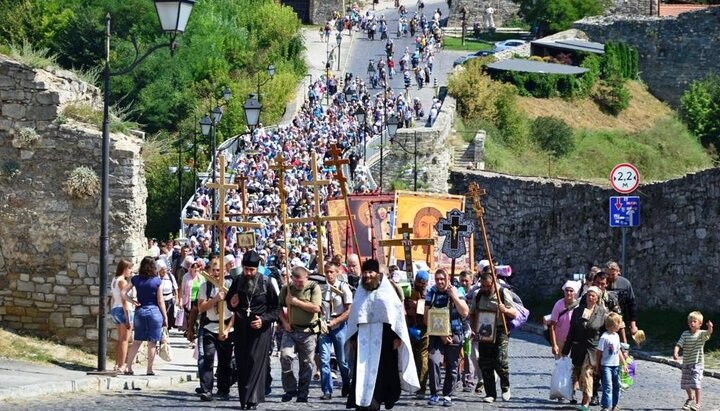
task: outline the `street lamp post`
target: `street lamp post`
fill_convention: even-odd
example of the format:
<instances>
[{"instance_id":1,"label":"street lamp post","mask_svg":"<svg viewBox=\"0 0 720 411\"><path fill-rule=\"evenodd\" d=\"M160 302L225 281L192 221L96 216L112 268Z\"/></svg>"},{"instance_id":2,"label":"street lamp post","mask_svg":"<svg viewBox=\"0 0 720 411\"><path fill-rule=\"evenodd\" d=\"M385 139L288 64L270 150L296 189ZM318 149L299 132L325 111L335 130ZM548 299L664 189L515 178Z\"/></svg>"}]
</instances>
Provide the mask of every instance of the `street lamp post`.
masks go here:
<instances>
[{"instance_id":1,"label":"street lamp post","mask_svg":"<svg viewBox=\"0 0 720 411\"><path fill-rule=\"evenodd\" d=\"M111 18L109 12L106 16L105 47L105 63L103 72L104 94L102 136L101 211L100 256L99 260L100 270L100 280L98 322L98 353L96 373L106 373L107 335L106 310L109 254L109 198L110 192L109 183L110 171L109 167L110 157L110 132L109 115L110 77L126 74L130 72L147 57L155 51L162 48L169 48L172 56L177 46L176 41L177 34L184 32L196 0L155 0L156 11L163 31L170 34L170 42L153 46L140 56L137 43L133 41L135 48L135 59L129 66L121 70L114 72L110 70L110 44Z\"/></svg>"},{"instance_id":2,"label":"street lamp post","mask_svg":"<svg viewBox=\"0 0 720 411\"><path fill-rule=\"evenodd\" d=\"M270 64L267 68L266 71L268 75L268 77L265 81L261 83L260 80L260 73L258 70L257 77L257 100L261 102L261 87L274 78L275 73L275 69L274 65Z\"/></svg>"},{"instance_id":3,"label":"street lamp post","mask_svg":"<svg viewBox=\"0 0 720 411\"><path fill-rule=\"evenodd\" d=\"M260 103L259 99L252 95L249 95L243 106L246 126L250 127L250 133L252 137L252 133L253 135L254 130L259 123L260 116L262 108L262 104Z\"/></svg>"},{"instance_id":4,"label":"street lamp post","mask_svg":"<svg viewBox=\"0 0 720 411\"><path fill-rule=\"evenodd\" d=\"M337 46L330 50L328 46L326 46L326 105L329 106L329 91L330 71L332 67L330 63L330 55L333 54L336 49L338 50L338 73L340 70L340 48L342 41L342 35L340 31L336 36L336 40Z\"/></svg>"},{"instance_id":5,"label":"street lamp post","mask_svg":"<svg viewBox=\"0 0 720 411\"><path fill-rule=\"evenodd\" d=\"M389 137L392 142L397 131L399 124L399 120L397 116L393 113L386 121L386 129ZM381 146L381 188L382 186L382 144ZM382 135L381 138L382 140Z\"/></svg>"}]
</instances>

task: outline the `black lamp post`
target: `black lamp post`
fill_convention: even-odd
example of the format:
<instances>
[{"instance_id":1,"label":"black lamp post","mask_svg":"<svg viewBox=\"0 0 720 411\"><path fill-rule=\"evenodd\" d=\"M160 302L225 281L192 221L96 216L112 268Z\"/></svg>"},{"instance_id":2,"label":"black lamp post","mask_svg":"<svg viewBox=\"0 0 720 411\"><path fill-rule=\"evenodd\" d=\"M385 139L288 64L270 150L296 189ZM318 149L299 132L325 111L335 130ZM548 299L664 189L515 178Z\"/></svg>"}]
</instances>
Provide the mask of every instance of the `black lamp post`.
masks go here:
<instances>
[{"instance_id":1,"label":"black lamp post","mask_svg":"<svg viewBox=\"0 0 720 411\"><path fill-rule=\"evenodd\" d=\"M340 53L341 49L340 48L342 41L342 35L340 31L339 31L336 37L336 40L338 52L338 57L337 62L338 62L337 67L338 73L340 70Z\"/></svg>"},{"instance_id":2,"label":"black lamp post","mask_svg":"<svg viewBox=\"0 0 720 411\"><path fill-rule=\"evenodd\" d=\"M99 258L100 274L99 306L98 317L98 346L97 373L106 373L107 335L106 311L109 253L109 198L110 192L109 183L110 171L109 167L110 151L109 107L110 89L110 77L129 73L149 55L160 48L169 48L172 56L177 46L176 41L177 35L184 32L196 0L155 0L155 6L163 31L170 34L170 42L153 46L140 56L135 40L133 43L135 47L135 59L129 66L121 70L113 72L110 68L110 44L111 18L109 12L106 16L105 49L105 64L103 72L104 92L102 138L101 207L100 260Z\"/></svg>"},{"instance_id":3,"label":"black lamp post","mask_svg":"<svg viewBox=\"0 0 720 411\"><path fill-rule=\"evenodd\" d=\"M337 70L340 71L340 48L342 41L342 37L341 32L338 32L336 39L337 46L330 51L326 45L326 105L329 106L329 86L331 65L330 62L330 55L333 54L336 49L338 50L338 66Z\"/></svg>"},{"instance_id":4,"label":"black lamp post","mask_svg":"<svg viewBox=\"0 0 720 411\"><path fill-rule=\"evenodd\" d=\"M257 73L257 100L260 101L261 99L261 87L274 78L275 72L275 68L272 64L268 66L266 70L268 77L265 81L261 83L260 78L260 72Z\"/></svg>"},{"instance_id":5,"label":"black lamp post","mask_svg":"<svg viewBox=\"0 0 720 411\"><path fill-rule=\"evenodd\" d=\"M366 163L367 159L367 150L366 152L367 147L366 126L366 112L361 103L361 105L355 110L354 115L361 127L363 133L362 137L363 141L363 158Z\"/></svg>"},{"instance_id":6,"label":"black lamp post","mask_svg":"<svg viewBox=\"0 0 720 411\"><path fill-rule=\"evenodd\" d=\"M397 116L393 113L386 121L386 127L389 139L393 139L396 133L399 125L399 120ZM383 171L382 167L383 155L382 134L381 136L381 155L380 159L381 163L381 186L382 188Z\"/></svg>"}]
</instances>

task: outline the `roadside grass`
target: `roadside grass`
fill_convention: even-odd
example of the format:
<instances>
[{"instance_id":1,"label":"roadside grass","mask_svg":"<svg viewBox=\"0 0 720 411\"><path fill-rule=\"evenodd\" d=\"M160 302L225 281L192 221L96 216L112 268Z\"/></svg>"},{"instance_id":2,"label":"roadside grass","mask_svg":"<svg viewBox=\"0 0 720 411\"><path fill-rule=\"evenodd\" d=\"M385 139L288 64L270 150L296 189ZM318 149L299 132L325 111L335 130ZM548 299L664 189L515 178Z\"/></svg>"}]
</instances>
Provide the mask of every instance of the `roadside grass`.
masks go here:
<instances>
[{"instance_id":1,"label":"roadside grass","mask_svg":"<svg viewBox=\"0 0 720 411\"><path fill-rule=\"evenodd\" d=\"M493 44L486 41L466 37L465 43L463 46L461 39L457 37L443 37L443 48L447 50L465 50L471 52L482 50L490 50L494 48Z\"/></svg>"},{"instance_id":2,"label":"roadside grass","mask_svg":"<svg viewBox=\"0 0 720 411\"><path fill-rule=\"evenodd\" d=\"M39 364L54 365L58 365L71 368L88 369L92 369L96 364L97 356L79 349L63 345L47 340L35 337L27 336L17 333L8 329L0 328L0 357L14 360L27 361Z\"/></svg>"}]
</instances>

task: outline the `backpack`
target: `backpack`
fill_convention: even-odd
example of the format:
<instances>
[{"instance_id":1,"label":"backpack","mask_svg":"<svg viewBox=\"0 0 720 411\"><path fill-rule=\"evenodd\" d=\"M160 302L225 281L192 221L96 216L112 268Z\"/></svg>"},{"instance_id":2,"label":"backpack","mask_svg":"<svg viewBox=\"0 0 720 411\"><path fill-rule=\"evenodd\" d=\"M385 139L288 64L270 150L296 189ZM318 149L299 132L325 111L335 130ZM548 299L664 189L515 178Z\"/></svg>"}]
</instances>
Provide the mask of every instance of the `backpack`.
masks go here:
<instances>
[{"instance_id":1,"label":"backpack","mask_svg":"<svg viewBox=\"0 0 720 411\"><path fill-rule=\"evenodd\" d=\"M521 327L526 323L529 317L530 312L524 305L521 299L512 289L505 285L502 285L501 288L501 293L500 293L503 303L505 303L505 290L509 293L511 297L511 305L515 308L517 312L517 316L508 323L508 332Z\"/></svg>"}]
</instances>

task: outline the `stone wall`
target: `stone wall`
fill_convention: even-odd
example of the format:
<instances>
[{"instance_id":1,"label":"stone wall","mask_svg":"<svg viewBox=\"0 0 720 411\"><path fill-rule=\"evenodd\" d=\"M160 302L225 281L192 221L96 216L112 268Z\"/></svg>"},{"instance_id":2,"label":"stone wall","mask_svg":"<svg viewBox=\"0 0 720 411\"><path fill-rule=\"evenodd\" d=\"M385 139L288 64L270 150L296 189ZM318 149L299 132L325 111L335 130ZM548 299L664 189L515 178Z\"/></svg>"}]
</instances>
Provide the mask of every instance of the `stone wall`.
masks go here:
<instances>
[{"instance_id":1,"label":"stone wall","mask_svg":"<svg viewBox=\"0 0 720 411\"><path fill-rule=\"evenodd\" d=\"M489 193L482 200L493 257L513 267L512 283L520 288L523 296L545 298L550 295L559 295L560 286L571 273L587 272L592 265L599 265L609 260L621 261L621 229L608 227L609 196L617 195L611 189L593 184L553 179L514 177L488 172L451 172L451 193L465 194L469 183L475 181ZM683 310L698 309L720 311L720 304L714 284L720 282L720 169L712 169L667 182L640 185L635 195L641 196L640 227L627 230L626 267L622 267L624 275L632 281L640 306L670 307ZM478 237L476 243L477 257L485 254ZM466 209L473 209L469 201Z\"/></svg>"},{"instance_id":2,"label":"stone wall","mask_svg":"<svg viewBox=\"0 0 720 411\"><path fill-rule=\"evenodd\" d=\"M653 16L658 14L658 0L613 0L606 9L605 14L608 15L624 15L647 16Z\"/></svg>"},{"instance_id":3,"label":"stone wall","mask_svg":"<svg viewBox=\"0 0 720 411\"><path fill-rule=\"evenodd\" d=\"M472 33L474 23L478 22L482 28L485 7L488 1L459 0L453 1L448 23L449 26L461 26L462 16L462 10L464 7L467 11L466 17L468 33ZM519 9L519 5L509 0L498 0L489 2L494 10L493 19L496 27L503 27L504 23L516 15Z\"/></svg>"},{"instance_id":4,"label":"stone wall","mask_svg":"<svg viewBox=\"0 0 720 411\"><path fill-rule=\"evenodd\" d=\"M587 34L592 41L600 42L613 41L623 41L638 48L640 56L639 62L640 76L655 96L671 105L678 106L681 95L692 81L701 79L711 72L717 73L720 62L720 24L720 6L700 11L684 13L676 17L597 17L580 20L572 25Z\"/></svg>"},{"instance_id":5,"label":"stone wall","mask_svg":"<svg viewBox=\"0 0 720 411\"><path fill-rule=\"evenodd\" d=\"M99 131L64 117L62 110L67 104L82 104L100 108L101 94L97 88L78 81L72 73L60 71L53 73L42 70L33 70L0 55L0 325L19 329L72 344L95 349L97 337L97 314L99 310L99 245L100 219L99 194L86 199L73 198L62 190L70 172L80 166L88 166L100 177L102 137ZM140 155L142 141L135 137L113 134L111 138L110 187L110 276L114 275L116 263L120 257L136 260L144 253L144 229L146 221L146 191L143 167ZM37 139L20 139L20 130L34 130Z\"/></svg>"},{"instance_id":6,"label":"stone wall","mask_svg":"<svg viewBox=\"0 0 720 411\"><path fill-rule=\"evenodd\" d=\"M454 98L446 95L441 109L435 122L432 127L424 127L418 119L414 128L398 128L396 135L397 143L387 145L389 152L384 159L384 183L386 190L389 190L390 183L394 180L402 180L407 184L408 190L413 188L413 174L415 137L417 141L418 191L447 193L449 173L452 159L451 154L452 147L448 147L448 140L456 110L456 102ZM375 164L372 168L376 181L379 174L379 164ZM405 150L400 147L401 143Z\"/></svg>"}]
</instances>

